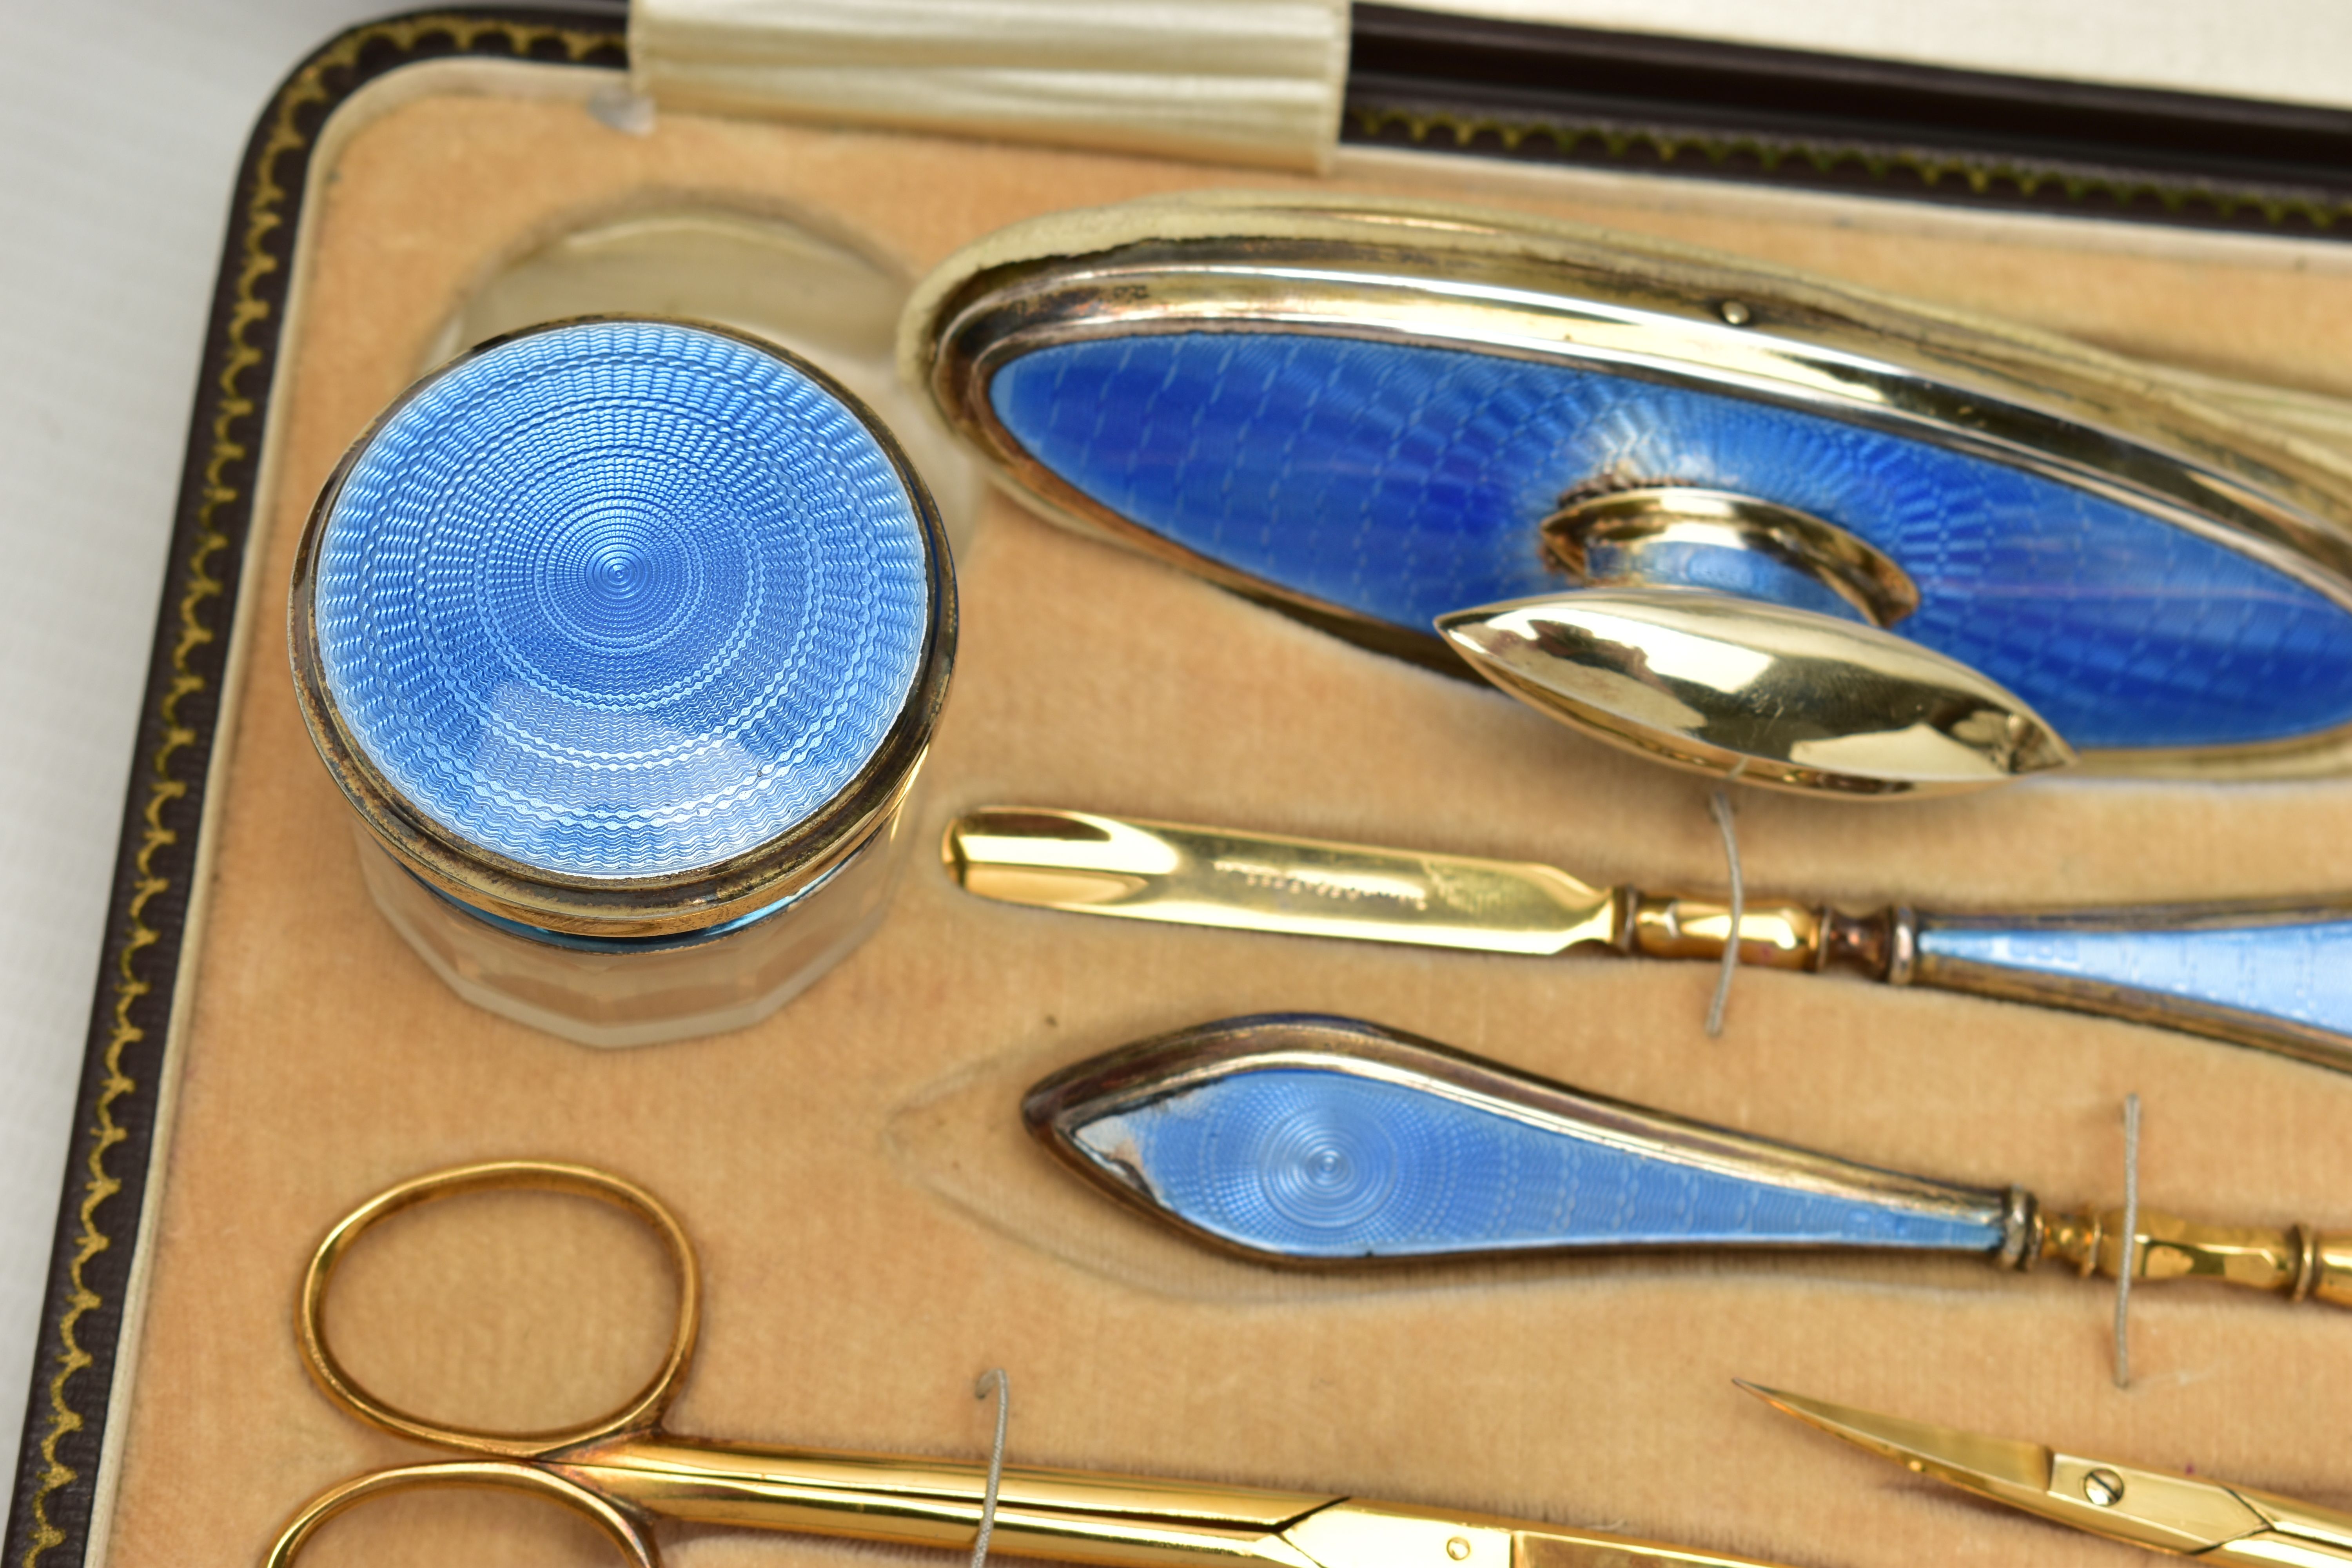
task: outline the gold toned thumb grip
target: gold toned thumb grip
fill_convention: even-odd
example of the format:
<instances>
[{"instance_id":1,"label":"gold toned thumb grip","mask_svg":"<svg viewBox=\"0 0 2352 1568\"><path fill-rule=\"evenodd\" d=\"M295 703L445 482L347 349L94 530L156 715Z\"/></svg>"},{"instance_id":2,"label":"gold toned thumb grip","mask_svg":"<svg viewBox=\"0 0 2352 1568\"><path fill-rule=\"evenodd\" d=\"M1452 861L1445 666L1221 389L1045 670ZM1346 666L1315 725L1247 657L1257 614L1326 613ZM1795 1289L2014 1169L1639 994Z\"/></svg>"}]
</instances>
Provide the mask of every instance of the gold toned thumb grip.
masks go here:
<instances>
[{"instance_id":1,"label":"gold toned thumb grip","mask_svg":"<svg viewBox=\"0 0 2352 1568\"><path fill-rule=\"evenodd\" d=\"M2278 1227L2217 1226L2189 1221L2159 1212L2141 1210L2132 1270L2136 1280L2205 1279L2285 1294L2294 1301L2310 1298L2352 1308L2352 1234L2321 1234L2304 1225ZM2041 1256L2074 1264L2082 1273L2118 1278L2124 1267L2123 1210L2048 1216Z\"/></svg>"}]
</instances>

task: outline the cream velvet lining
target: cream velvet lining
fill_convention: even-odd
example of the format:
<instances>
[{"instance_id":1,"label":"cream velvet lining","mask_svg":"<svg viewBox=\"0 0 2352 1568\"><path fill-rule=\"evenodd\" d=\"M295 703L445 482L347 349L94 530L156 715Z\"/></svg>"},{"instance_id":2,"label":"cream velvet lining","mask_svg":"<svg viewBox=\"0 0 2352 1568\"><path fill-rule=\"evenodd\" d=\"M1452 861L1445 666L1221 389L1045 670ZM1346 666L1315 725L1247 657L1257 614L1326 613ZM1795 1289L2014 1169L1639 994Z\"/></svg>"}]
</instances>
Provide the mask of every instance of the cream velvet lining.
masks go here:
<instances>
[{"instance_id":1,"label":"cream velvet lining","mask_svg":"<svg viewBox=\"0 0 2352 1568\"><path fill-rule=\"evenodd\" d=\"M437 984L366 903L338 796L303 736L277 639L298 523L341 448L402 386L456 301L506 257L649 194L814 214L918 273L994 226L1043 211L1234 182L1232 173L1137 158L665 114L650 137L622 136L564 100L424 91L350 134L314 187L301 310L289 326L239 698L213 802L215 870L176 1066L178 1096L110 1531L114 1563L252 1563L299 1502L358 1469L427 1457L330 1408L296 1362L291 1297L309 1247L337 1214L395 1179L460 1160L525 1153L601 1163L648 1184L679 1212L706 1264L706 1334L676 1426L696 1435L918 1453L984 1453L974 1374L1002 1364L1015 1386L1012 1460L1234 1480L1580 1522L1800 1564L2119 1563L2119 1548L1978 1506L1799 1428L1731 1389L1731 1376L2347 1505L2340 1415L2352 1378L2352 1318L2207 1288L2147 1289L2135 1300L2134 1389L2109 1386L2107 1290L2053 1270L2017 1279L1972 1262L1739 1256L1302 1277L1208 1256L1085 1193L1024 1141L1018 1091L1046 1070L1151 1032L1254 1009L1362 1015L1613 1095L1878 1163L1975 1183L2024 1183L2055 1204L2120 1200L2122 1096L2147 1101L2144 1204L2215 1219L2352 1226L2352 1079L2133 1026L1825 978L1745 974L1722 1040L1702 1037L1708 967L1478 957L1092 921L971 900L921 857L882 933L773 1020L707 1042L592 1053L472 1010ZM1056 531L992 499L961 568L963 653L926 783L921 833L971 805L1019 800L1558 861L1591 879L1709 889L1722 873L1705 785L1582 741L1502 697L1360 652L1146 561ZM1695 241L2221 371L2352 393L2352 283L2342 249L1388 157L1341 160L1340 186L1507 205ZM2292 892L2352 886L2352 786L2284 784L2235 790L2065 782L1880 810L1748 795L1739 822L1750 887L1850 900L2000 907ZM360 1370L419 1405L527 1424L580 1414L588 1384L618 1394L648 1363L665 1306L651 1249L558 1201L483 1200L361 1255L337 1328ZM607 1561L589 1533L531 1504L427 1498L388 1503L322 1535L311 1562ZM668 1531L673 1563L848 1563L877 1550L809 1538ZM497 1292L507 1339L433 1334L474 1285Z\"/></svg>"}]
</instances>

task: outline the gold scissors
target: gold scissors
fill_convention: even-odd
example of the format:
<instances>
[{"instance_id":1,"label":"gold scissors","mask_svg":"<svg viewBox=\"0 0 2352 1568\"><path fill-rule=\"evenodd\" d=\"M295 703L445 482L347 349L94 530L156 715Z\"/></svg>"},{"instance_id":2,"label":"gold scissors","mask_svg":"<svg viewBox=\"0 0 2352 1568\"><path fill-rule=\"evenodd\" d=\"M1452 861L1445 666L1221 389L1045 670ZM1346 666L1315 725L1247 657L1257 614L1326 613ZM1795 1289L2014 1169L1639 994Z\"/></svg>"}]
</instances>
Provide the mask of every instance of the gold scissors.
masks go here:
<instances>
[{"instance_id":1,"label":"gold scissors","mask_svg":"<svg viewBox=\"0 0 2352 1568\"><path fill-rule=\"evenodd\" d=\"M1744 1384L1738 1385L1789 1415L1917 1471L2038 1516L2120 1542L2212 1562L2302 1568L2352 1562L2352 1516L2276 1495L2198 1478L2056 1452L2038 1444L1990 1437L1952 1428L1897 1418Z\"/></svg>"},{"instance_id":2,"label":"gold scissors","mask_svg":"<svg viewBox=\"0 0 2352 1568\"><path fill-rule=\"evenodd\" d=\"M397 1490L445 1487L500 1487L554 1500L584 1514L639 1568L659 1562L650 1526L655 1517L969 1551L986 1519L1002 1552L1113 1568L1577 1568L1654 1563L1687 1568L1772 1568L1755 1560L1454 1510L1360 1501L1343 1497L1054 1469L1003 1467L992 1499L990 1464L717 1442L665 1433L659 1419L686 1375L696 1341L700 1304L699 1269L685 1230L656 1197L625 1179L588 1166L520 1160L462 1165L407 1180L362 1205L333 1226L317 1247L301 1285L296 1324L304 1362L328 1398L380 1429L468 1456L372 1472L328 1488L302 1508L281 1531L265 1563L284 1568L321 1524L365 1499ZM605 1202L644 1219L661 1239L677 1279L678 1313L662 1364L644 1388L609 1415L562 1428L511 1435L446 1426L399 1409L359 1386L338 1360L323 1331L323 1305L338 1263L367 1230L394 1214L445 1196L506 1189L550 1191Z\"/></svg>"}]
</instances>

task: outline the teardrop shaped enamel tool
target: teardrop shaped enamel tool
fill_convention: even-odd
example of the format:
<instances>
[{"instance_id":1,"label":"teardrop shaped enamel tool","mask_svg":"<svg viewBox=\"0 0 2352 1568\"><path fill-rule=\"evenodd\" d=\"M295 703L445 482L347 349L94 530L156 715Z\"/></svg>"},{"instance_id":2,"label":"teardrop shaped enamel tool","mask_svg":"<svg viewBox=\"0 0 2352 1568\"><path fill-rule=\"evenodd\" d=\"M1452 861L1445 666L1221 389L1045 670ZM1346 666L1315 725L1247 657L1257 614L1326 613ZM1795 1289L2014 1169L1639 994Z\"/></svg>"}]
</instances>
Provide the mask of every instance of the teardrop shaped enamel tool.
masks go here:
<instances>
[{"instance_id":1,"label":"teardrop shaped enamel tool","mask_svg":"<svg viewBox=\"0 0 2352 1568\"><path fill-rule=\"evenodd\" d=\"M2133 1545L2226 1563L2301 1566L2352 1562L2352 1514L2211 1479L2057 1452L2039 1444L1997 1438L1811 1399L1735 1380L1739 1386L1788 1415L1920 1473L2053 1521Z\"/></svg>"},{"instance_id":2,"label":"teardrop shaped enamel tool","mask_svg":"<svg viewBox=\"0 0 2352 1568\"><path fill-rule=\"evenodd\" d=\"M1589 886L1557 868L1033 807L987 807L950 823L942 847L949 870L970 893L1021 905L1163 922L1541 956L1576 952L1718 962L1732 931L1724 901ZM1784 970L1850 969L1891 984L1916 985L2106 1016L2219 1039L2352 1072L2352 897L2018 913L1938 913L1899 907L1853 916L1830 907L1748 898L1738 933L1741 964Z\"/></svg>"},{"instance_id":3,"label":"teardrop shaped enamel tool","mask_svg":"<svg viewBox=\"0 0 2352 1568\"><path fill-rule=\"evenodd\" d=\"M1224 1020L1135 1044L1052 1074L1025 1096L1022 1114L1032 1134L1070 1168L1115 1197L1202 1242L1262 1261L1332 1264L1646 1248L1808 1247L1973 1254L2021 1271L2046 1258L2114 1277L2126 1266L2121 1210L2054 1215L2022 1187L1979 1188L1889 1171L1593 1095L1411 1036L1348 1018L1272 1015ZM2208 1279L2352 1307L2352 1235L2204 1225L2141 1208L2130 1258L2135 1279Z\"/></svg>"},{"instance_id":4,"label":"teardrop shaped enamel tool","mask_svg":"<svg viewBox=\"0 0 2352 1568\"><path fill-rule=\"evenodd\" d=\"M2065 766L2211 780L2352 772L2352 410L2329 400L2194 377L2039 333L1658 240L1487 209L1338 195L1207 193L1053 215L1004 229L949 259L916 293L902 324L901 365L1015 495L1054 520L1130 545L1370 647L1482 676L1590 733L1673 763L1835 796L1900 796L1973 787Z\"/></svg>"}]
</instances>

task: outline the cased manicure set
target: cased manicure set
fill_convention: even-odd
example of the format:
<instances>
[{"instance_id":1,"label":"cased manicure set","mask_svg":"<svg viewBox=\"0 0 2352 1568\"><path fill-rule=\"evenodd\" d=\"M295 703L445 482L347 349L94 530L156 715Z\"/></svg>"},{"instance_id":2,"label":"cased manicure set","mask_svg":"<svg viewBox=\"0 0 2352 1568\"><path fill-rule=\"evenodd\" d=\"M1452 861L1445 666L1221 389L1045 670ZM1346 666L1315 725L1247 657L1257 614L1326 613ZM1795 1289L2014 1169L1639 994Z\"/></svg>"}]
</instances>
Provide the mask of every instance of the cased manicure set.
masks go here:
<instances>
[{"instance_id":1,"label":"cased manicure set","mask_svg":"<svg viewBox=\"0 0 2352 1568\"><path fill-rule=\"evenodd\" d=\"M2335 1402L2352 1305L2352 1194L2267 1156L2262 1192L2186 1193L2166 1173L2168 1129L2210 1121L2249 1147L2338 1123L2352 1058L2352 874L2329 853L2217 870L2179 838L2243 846L2274 808L2321 823L2352 788L2352 405L2124 352L1741 247L1694 245L1673 222L1615 229L1518 185L1442 196L1407 181L1093 179L923 238L880 191L892 132L778 131L810 193L890 212L913 268L867 258L846 218L650 216L627 205L515 264L389 403L341 396L344 454L289 510L289 575L243 587L289 636L292 702L271 710L282 806L231 816L212 921L263 907L232 858L298 816L320 933L295 900L271 927L394 1017L448 1089L335 1104L331 984L256 968L236 1005L283 1007L320 1045L269 1113L364 1149L373 1181L304 1199L311 1254L239 1258L293 1313L240 1377L309 1376L310 1447L270 1492L277 1522L222 1561L323 1561L383 1493L483 1488L557 1504L625 1562L698 1561L711 1526L1128 1568L1523 1568L1899 1562L1870 1542L1591 1486L1560 1496L1350 1457L1448 1439L1354 1403L1343 1439L1307 1435L1308 1372L1214 1379L1202 1355L1372 1378L1435 1410L1459 1396L1568 1465L1612 1432L1508 1404L1555 1324L1589 1355L1614 1336L1711 1379L1710 1452L1658 1440L1643 1465L1673 1496L1748 1456L1874 1509L1927 1506L1764 1417L1735 1389L1916 1472L2095 1536L2225 1562L2352 1563L2347 1475L2331 1452L2293 1475L2206 1441L2160 1382L2109 1391L2105 1304L2137 1287L2152 1354L2184 1385L2241 1343L2336 1346L2242 1398ZM436 1413L328 1300L363 1235L423 1205L525 1192L614 1209L653 1239L675 1300L656 1371L607 1414L532 1426ZM841 1340L898 1413L867 1427L791 1416L813 1365L696 1384L689 1437L667 1425L700 1338L709 1271L714 1365L770 1332L728 1314L778 1308L834 1328L935 1297L904 1363L1005 1362L1031 1418L1070 1391L1014 1349L1033 1310L1072 1361L1126 1360L1146 1436L1200 1399L1234 1463L1057 1424L1041 1456L901 1457L926 1394ZM2130 1460L1975 1432L2099 1433L2068 1411L1955 1394L1968 1357L2024 1354L2083 1408L2136 1399ZM1915 1539L2056 1552L2072 1536L1948 1508ZM1852 1361L1772 1358L1734 1314L1803 1345L1813 1311L1860 1313ZM748 180L723 121L688 119L682 164ZM2305 1115L2293 1134L2227 1123L2242 1084ZM1194 757L1163 786L1131 742L1156 722ZM1965 1066L2012 1037L2041 1054L2011 1084ZM192 1116L224 1088L197 1053L175 1081ZM711 1179L628 1157L700 1143ZM1339 1316L1413 1325L1319 1350ZM2118 1131L2145 1069L2147 1150ZM2156 833L2168 854L2130 881L2130 836ZM109 1484L151 1461L122 1425ZM2042 864L2001 876L2011 836Z\"/></svg>"}]
</instances>

